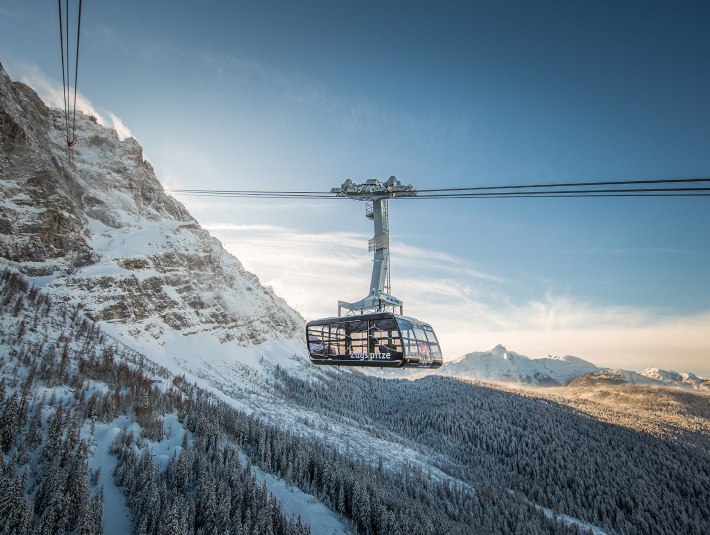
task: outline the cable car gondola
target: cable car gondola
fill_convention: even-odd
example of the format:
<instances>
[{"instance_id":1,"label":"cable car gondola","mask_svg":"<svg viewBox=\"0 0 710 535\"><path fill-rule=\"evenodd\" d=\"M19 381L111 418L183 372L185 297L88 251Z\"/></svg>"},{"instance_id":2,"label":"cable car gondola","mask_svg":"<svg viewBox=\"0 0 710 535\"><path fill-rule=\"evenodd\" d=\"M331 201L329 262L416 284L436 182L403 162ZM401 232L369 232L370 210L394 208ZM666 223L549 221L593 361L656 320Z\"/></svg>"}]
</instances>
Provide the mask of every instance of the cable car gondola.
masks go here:
<instances>
[{"instance_id":1,"label":"cable car gondola","mask_svg":"<svg viewBox=\"0 0 710 535\"><path fill-rule=\"evenodd\" d=\"M431 326L416 319L387 312L374 313L326 318L312 321L307 324L307 337L311 361L316 364L356 366L437 368L442 365L443 359L438 340Z\"/></svg>"},{"instance_id":2,"label":"cable car gondola","mask_svg":"<svg viewBox=\"0 0 710 535\"><path fill-rule=\"evenodd\" d=\"M369 296L353 303L339 301L338 316L310 321L307 325L306 332L311 362L318 365L342 365L353 366L439 368L444 362L437 337L429 324L403 315L403 302L390 294L389 259L389 235L387 199L398 197L413 197L417 192L410 186L404 186L395 177L391 177L384 185L375 179L369 180L364 184L354 184L349 179L341 187L330 190L337 195L366 201L366 216L374 222L375 235L369 242L369 250L375 252ZM344 308L346 315L341 314Z\"/></svg>"}]
</instances>

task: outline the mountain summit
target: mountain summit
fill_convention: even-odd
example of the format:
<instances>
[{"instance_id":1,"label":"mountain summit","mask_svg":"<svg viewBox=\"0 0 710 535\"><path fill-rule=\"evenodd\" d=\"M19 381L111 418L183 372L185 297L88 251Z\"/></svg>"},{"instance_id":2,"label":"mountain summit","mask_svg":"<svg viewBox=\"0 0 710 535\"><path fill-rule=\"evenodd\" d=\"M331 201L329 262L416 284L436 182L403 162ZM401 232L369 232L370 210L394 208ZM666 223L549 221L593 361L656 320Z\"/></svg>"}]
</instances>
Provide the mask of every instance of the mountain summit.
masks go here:
<instances>
[{"instance_id":1,"label":"mountain summit","mask_svg":"<svg viewBox=\"0 0 710 535\"><path fill-rule=\"evenodd\" d=\"M136 139L120 140L115 130L101 126L93 116L77 114L77 143L70 153L66 149L63 112L47 108L31 87L12 82L0 64L0 262L21 273L54 297L82 306L85 315L101 323L102 328L164 366L203 378L225 380L226 374L243 375L246 367L260 373L268 362L288 368L306 363L303 319L270 289L265 287L195 221L182 204L164 192Z\"/></svg>"},{"instance_id":2,"label":"mountain summit","mask_svg":"<svg viewBox=\"0 0 710 535\"><path fill-rule=\"evenodd\" d=\"M550 356L543 358L533 359L509 350L500 344L487 351L470 353L454 361L444 364L441 369L441 374L490 382L503 382L520 383L532 385L551 386L563 385L578 376L590 372L600 370L593 364L577 357L569 356Z\"/></svg>"}]
</instances>

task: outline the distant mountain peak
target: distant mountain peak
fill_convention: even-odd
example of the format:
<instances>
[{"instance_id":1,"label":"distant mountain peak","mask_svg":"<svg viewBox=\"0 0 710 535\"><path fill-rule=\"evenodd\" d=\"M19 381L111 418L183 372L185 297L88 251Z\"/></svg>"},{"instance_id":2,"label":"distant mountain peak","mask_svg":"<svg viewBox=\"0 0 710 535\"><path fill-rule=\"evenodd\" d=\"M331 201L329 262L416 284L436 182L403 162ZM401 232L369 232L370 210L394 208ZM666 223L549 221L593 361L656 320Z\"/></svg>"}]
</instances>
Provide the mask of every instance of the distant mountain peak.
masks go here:
<instances>
[{"instance_id":1,"label":"distant mountain peak","mask_svg":"<svg viewBox=\"0 0 710 535\"><path fill-rule=\"evenodd\" d=\"M509 350L501 343L487 351L469 353L454 361L445 363L441 370L442 374L491 382L516 383L551 386L566 384L576 376L599 369L593 364L577 357L568 356L560 357L547 357L535 359Z\"/></svg>"},{"instance_id":2,"label":"distant mountain peak","mask_svg":"<svg viewBox=\"0 0 710 535\"><path fill-rule=\"evenodd\" d=\"M647 368L640 372L640 375L657 382L672 386L684 386L699 389L705 389L707 381L690 372L678 372L654 368Z\"/></svg>"}]
</instances>

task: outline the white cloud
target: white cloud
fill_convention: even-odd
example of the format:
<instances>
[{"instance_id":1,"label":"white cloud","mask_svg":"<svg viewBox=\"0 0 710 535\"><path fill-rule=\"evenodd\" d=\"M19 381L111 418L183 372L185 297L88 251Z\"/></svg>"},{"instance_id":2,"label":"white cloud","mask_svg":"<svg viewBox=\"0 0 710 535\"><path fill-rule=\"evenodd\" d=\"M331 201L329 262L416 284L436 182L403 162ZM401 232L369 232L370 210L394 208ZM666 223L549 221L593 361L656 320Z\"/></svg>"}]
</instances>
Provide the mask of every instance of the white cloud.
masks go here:
<instances>
[{"instance_id":1,"label":"white cloud","mask_svg":"<svg viewBox=\"0 0 710 535\"><path fill-rule=\"evenodd\" d=\"M453 276L463 276L473 279L482 279L488 281L500 283L505 283L504 279L498 276L476 269L469 263L461 259L446 253L405 244L392 244L390 248L392 256L397 257L397 263L404 268L415 268L418 270L426 269L438 272L446 272Z\"/></svg>"},{"instance_id":2,"label":"white cloud","mask_svg":"<svg viewBox=\"0 0 710 535\"><path fill-rule=\"evenodd\" d=\"M210 224L205 226L206 229L213 232L223 231L261 232L284 233L291 233L291 230L284 227L274 225L254 224L242 224L220 223Z\"/></svg>"}]
</instances>

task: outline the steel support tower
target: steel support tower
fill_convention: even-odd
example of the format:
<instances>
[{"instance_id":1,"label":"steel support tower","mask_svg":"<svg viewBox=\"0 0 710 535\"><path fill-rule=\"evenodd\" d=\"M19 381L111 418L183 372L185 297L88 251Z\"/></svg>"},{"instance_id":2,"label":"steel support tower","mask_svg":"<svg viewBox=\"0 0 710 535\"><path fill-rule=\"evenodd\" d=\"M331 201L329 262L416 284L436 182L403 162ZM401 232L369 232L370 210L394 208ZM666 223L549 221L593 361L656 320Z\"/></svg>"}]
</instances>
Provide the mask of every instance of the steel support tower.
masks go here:
<instances>
[{"instance_id":1,"label":"steel support tower","mask_svg":"<svg viewBox=\"0 0 710 535\"><path fill-rule=\"evenodd\" d=\"M417 195L417 191L410 185L403 185L396 177L392 176L383 184L377 179L371 179L362 184L354 184L352 180L347 180L339 187L332 188L331 192L341 197L347 197L357 200L366 201L366 216L374 222L374 237L368 241L368 251L374 252L373 267L369 292L367 296L360 300L352 303L343 301L338 301L338 317L345 310L347 315L370 312L387 311L403 314L403 302L391 295L388 208L388 199L400 197L412 197Z\"/></svg>"}]
</instances>

